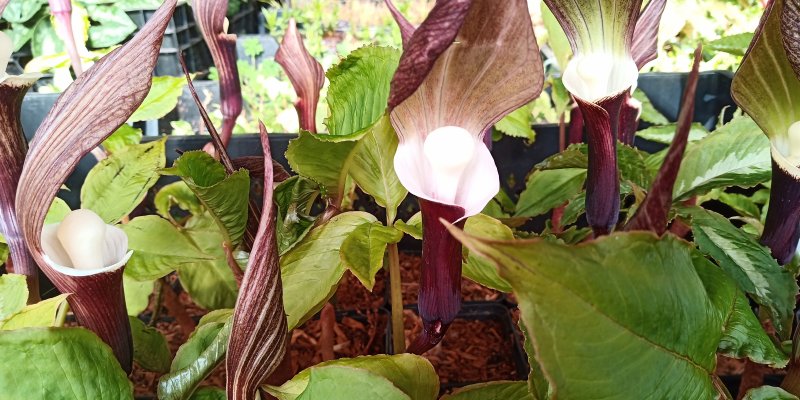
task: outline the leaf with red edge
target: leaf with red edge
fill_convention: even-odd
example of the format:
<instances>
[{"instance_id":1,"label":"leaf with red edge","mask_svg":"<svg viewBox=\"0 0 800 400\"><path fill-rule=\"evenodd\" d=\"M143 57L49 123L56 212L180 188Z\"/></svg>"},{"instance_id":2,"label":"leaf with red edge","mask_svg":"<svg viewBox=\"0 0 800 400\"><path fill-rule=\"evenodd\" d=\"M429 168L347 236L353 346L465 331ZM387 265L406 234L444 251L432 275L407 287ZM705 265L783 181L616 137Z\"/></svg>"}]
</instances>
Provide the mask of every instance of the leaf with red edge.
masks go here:
<instances>
[{"instance_id":1,"label":"leaf with red edge","mask_svg":"<svg viewBox=\"0 0 800 400\"><path fill-rule=\"evenodd\" d=\"M639 69L649 62L657 58L658 52L658 31L662 15L665 9L667 0L650 0L641 13L635 27L632 46L632 56Z\"/></svg>"},{"instance_id":2,"label":"leaf with red edge","mask_svg":"<svg viewBox=\"0 0 800 400\"><path fill-rule=\"evenodd\" d=\"M131 340L129 323L122 290L122 274L124 268L83 276L68 275L57 271L46 262L41 241L42 229L51 201L83 156L96 147L127 121L145 98L151 86L151 76L157 61L164 33L174 11L176 0L166 0L149 21L128 43L112 51L77 79L58 99L35 134L20 178L16 201L17 215L25 240L34 259L61 293L73 293L69 300L78 321L110 345L124 369L129 371L131 366Z\"/></svg>"},{"instance_id":3,"label":"leaf with red edge","mask_svg":"<svg viewBox=\"0 0 800 400\"><path fill-rule=\"evenodd\" d=\"M282 297L282 290L276 230L276 215L273 203L273 173L269 140L263 122L260 127L264 158L264 190L262 212L259 226L232 319L232 327L226 360L227 380L227 395L230 400L245 399L256 399L256 389L280 363L286 350L287 322Z\"/></svg>"},{"instance_id":4,"label":"leaf with red edge","mask_svg":"<svg viewBox=\"0 0 800 400\"><path fill-rule=\"evenodd\" d=\"M694 55L694 62L684 90L681 109L678 120L675 136L670 146L664 161L645 199L626 226L625 230L649 230L659 235L663 234L666 230L668 222L668 215L673 199L672 195L691 128L694 115L695 98L699 73L699 66L702 55L702 47L698 46Z\"/></svg>"},{"instance_id":5,"label":"leaf with red edge","mask_svg":"<svg viewBox=\"0 0 800 400\"><path fill-rule=\"evenodd\" d=\"M275 56L275 61L281 65L289 78L298 97L295 105L299 118L301 129L314 133L317 133L316 122L316 112L319 99L319 93L324 84L325 74L321 65L308 51L305 46L301 34L297 29L295 19L290 19L289 24L279 49Z\"/></svg>"},{"instance_id":6,"label":"leaf with red edge","mask_svg":"<svg viewBox=\"0 0 800 400\"><path fill-rule=\"evenodd\" d=\"M236 35L227 33L225 21L228 8L228 0L194 0L192 7L197 23L210 52L215 65L219 72L219 82L221 102L222 121L221 136L222 142L226 147L229 142L238 117L242 113L243 101L237 64L236 43Z\"/></svg>"}]
</instances>

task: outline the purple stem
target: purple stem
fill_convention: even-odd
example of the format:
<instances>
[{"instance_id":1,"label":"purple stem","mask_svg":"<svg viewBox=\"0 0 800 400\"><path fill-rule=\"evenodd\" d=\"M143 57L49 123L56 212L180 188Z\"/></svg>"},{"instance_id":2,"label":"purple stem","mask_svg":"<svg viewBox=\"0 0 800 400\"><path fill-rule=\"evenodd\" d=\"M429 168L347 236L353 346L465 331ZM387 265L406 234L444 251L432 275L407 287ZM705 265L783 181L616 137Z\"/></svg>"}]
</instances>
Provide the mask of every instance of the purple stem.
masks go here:
<instances>
[{"instance_id":1,"label":"purple stem","mask_svg":"<svg viewBox=\"0 0 800 400\"><path fill-rule=\"evenodd\" d=\"M800 237L800 182L781 167L772 159L772 183L769 207L762 236L760 242L771 249L773 257L782 265L788 264L793 257Z\"/></svg>"},{"instance_id":2,"label":"purple stem","mask_svg":"<svg viewBox=\"0 0 800 400\"><path fill-rule=\"evenodd\" d=\"M420 285L418 300L419 314L423 322L423 330L407 350L411 353L421 354L429 350L441 341L447 329L458 313L461 307L461 285L462 247L460 242L452 236L440 221L440 217L462 229L466 221L455 222L464 216L465 212L463 208L430 201L419 198L423 222L423 246Z\"/></svg>"}]
</instances>

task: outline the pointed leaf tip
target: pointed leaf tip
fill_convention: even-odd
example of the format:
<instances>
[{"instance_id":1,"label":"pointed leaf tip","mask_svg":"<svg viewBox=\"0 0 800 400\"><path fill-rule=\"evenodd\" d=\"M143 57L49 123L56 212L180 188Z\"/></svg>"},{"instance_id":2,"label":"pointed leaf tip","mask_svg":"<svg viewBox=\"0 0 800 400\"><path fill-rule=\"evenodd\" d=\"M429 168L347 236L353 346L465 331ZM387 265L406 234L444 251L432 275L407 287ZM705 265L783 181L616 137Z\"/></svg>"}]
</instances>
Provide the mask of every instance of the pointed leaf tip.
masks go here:
<instances>
[{"instance_id":1,"label":"pointed leaf tip","mask_svg":"<svg viewBox=\"0 0 800 400\"><path fill-rule=\"evenodd\" d=\"M297 95L295 106L299 117L301 129L314 133L317 133L316 122L316 114L319 98L319 93L324 84L325 74L321 64L308 52L294 19L290 19L289 24L275 57L275 61L281 65L291 82Z\"/></svg>"},{"instance_id":2,"label":"pointed leaf tip","mask_svg":"<svg viewBox=\"0 0 800 400\"><path fill-rule=\"evenodd\" d=\"M635 214L625 227L626 230L648 230L660 235L666 232L669 211L672 205L674 188L688 140L694 115L695 100L699 73L699 65L702 58L702 44L695 49L693 66L688 78L684 92L675 135L660 169L644 201L637 210Z\"/></svg>"}]
</instances>

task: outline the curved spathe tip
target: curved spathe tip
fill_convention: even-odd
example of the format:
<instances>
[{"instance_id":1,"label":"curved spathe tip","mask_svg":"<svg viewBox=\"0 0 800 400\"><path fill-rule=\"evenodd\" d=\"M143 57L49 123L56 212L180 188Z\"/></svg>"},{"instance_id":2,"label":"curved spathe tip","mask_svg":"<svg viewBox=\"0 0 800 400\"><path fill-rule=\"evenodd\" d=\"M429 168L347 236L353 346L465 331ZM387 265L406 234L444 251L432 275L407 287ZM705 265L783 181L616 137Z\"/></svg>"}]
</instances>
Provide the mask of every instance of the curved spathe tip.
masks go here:
<instances>
[{"instance_id":1,"label":"curved spathe tip","mask_svg":"<svg viewBox=\"0 0 800 400\"><path fill-rule=\"evenodd\" d=\"M429 134L403 137L398 146L394 161L395 170L400 181L409 192L422 199L463 208L465 212L463 219L480 213L498 192L500 188L499 174L492 155L484 143L480 134L472 134L473 145L462 148L446 148L432 152L426 144ZM458 151L466 151L472 153L467 162L462 165L456 173L442 171L435 158L466 158Z\"/></svg>"},{"instance_id":2,"label":"curved spathe tip","mask_svg":"<svg viewBox=\"0 0 800 400\"><path fill-rule=\"evenodd\" d=\"M639 69L631 56L615 56L609 53L588 53L575 55L567 65L562 77L563 84L570 93L586 101L596 103L603 99L627 90L634 90L638 81Z\"/></svg>"}]
</instances>

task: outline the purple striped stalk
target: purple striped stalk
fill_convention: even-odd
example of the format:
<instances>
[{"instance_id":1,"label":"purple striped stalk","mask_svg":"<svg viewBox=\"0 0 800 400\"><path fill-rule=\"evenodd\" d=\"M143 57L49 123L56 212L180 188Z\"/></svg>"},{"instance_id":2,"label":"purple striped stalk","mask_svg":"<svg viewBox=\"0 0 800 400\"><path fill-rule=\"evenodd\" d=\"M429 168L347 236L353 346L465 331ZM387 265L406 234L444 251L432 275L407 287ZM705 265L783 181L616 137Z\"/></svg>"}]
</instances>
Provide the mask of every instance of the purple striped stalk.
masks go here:
<instances>
[{"instance_id":1,"label":"purple striped stalk","mask_svg":"<svg viewBox=\"0 0 800 400\"><path fill-rule=\"evenodd\" d=\"M74 71L76 76L80 76L83 72L80 54L79 54L72 26L71 17L72 13L71 0L49 0L50 12L56 21L59 32L63 39Z\"/></svg>"},{"instance_id":2,"label":"purple striped stalk","mask_svg":"<svg viewBox=\"0 0 800 400\"><path fill-rule=\"evenodd\" d=\"M228 5L228 0L194 0L192 6L195 17L204 39L209 49L215 65L219 73L219 80L221 109L223 120L220 135L223 144L226 148L230 141L237 119L242 112L243 102L239 73L237 65L236 43L237 35L227 33L228 23L226 16Z\"/></svg>"},{"instance_id":3,"label":"purple striped stalk","mask_svg":"<svg viewBox=\"0 0 800 400\"><path fill-rule=\"evenodd\" d=\"M273 167L268 136L264 125L260 124L261 140L264 152L263 197L262 213L257 233L234 312L226 359L227 381L227 398L233 400L252 400L257 398L256 394L258 387L280 364L286 351L288 331L283 301L276 231L276 216L273 201Z\"/></svg>"},{"instance_id":4,"label":"purple striped stalk","mask_svg":"<svg viewBox=\"0 0 800 400\"><path fill-rule=\"evenodd\" d=\"M800 157L800 24L800 5L797 0L772 0L766 8L753 40L732 82L732 95L735 101L759 126L770 140L772 161L772 181L769 207L760 243L770 248L774 258L781 264L788 264L794 256L800 234Z\"/></svg>"},{"instance_id":5,"label":"purple striped stalk","mask_svg":"<svg viewBox=\"0 0 800 400\"><path fill-rule=\"evenodd\" d=\"M563 72L562 81L580 109L587 129L589 149L589 165L587 179L586 213L588 222L597 237L611 232L618 221L619 213L619 185L616 152L616 140L630 124L621 126L622 115L628 120L632 113L627 107L623 110L638 78L638 67L632 55L633 37L641 5L641 0L580 0L570 1L544 0L567 35L574 55Z\"/></svg>"},{"instance_id":6,"label":"purple striped stalk","mask_svg":"<svg viewBox=\"0 0 800 400\"><path fill-rule=\"evenodd\" d=\"M295 19L290 19L289 24L275 57L275 61L280 64L290 80L297 95L295 106L299 119L300 129L317 134L316 121L316 114L320 93L325 81L325 73L320 63L309 53L304 44L301 34L297 29Z\"/></svg>"},{"instance_id":7,"label":"purple striped stalk","mask_svg":"<svg viewBox=\"0 0 800 400\"><path fill-rule=\"evenodd\" d=\"M36 133L27 155L20 179L16 199L16 214L26 243L33 258L46 275L62 293L70 293L69 302L79 323L94 332L112 348L123 369L131 371L132 347L122 284L124 265L131 253L127 251L127 239L120 229L97 223L89 214L76 212L58 226L44 226L44 220L53 199L64 182L83 156L99 145L127 120L140 105L149 91L164 32L176 6L176 0L166 0L149 21L129 42L100 59L87 73L80 76L58 99ZM79 235L88 235L86 240L80 240Z\"/></svg>"},{"instance_id":8,"label":"purple striped stalk","mask_svg":"<svg viewBox=\"0 0 800 400\"><path fill-rule=\"evenodd\" d=\"M703 50L699 46L694 53L694 62L685 87L676 132L663 163L646 197L626 226L626 230L648 230L662 236L666 231L668 223L668 216L673 200L672 194L688 139L694 114L695 98L699 73L699 67Z\"/></svg>"},{"instance_id":9,"label":"purple striped stalk","mask_svg":"<svg viewBox=\"0 0 800 400\"><path fill-rule=\"evenodd\" d=\"M0 231L8 244L14 272L26 276L29 294L28 303L31 304L39 301L39 291L38 268L29 253L21 232L15 212L15 199L18 182L27 150L27 143L20 120L20 116L22 100L29 89L39 77L39 75L29 74L18 76L9 76L4 73L12 52L12 40L0 31L0 102Z\"/></svg>"},{"instance_id":10,"label":"purple striped stalk","mask_svg":"<svg viewBox=\"0 0 800 400\"><path fill-rule=\"evenodd\" d=\"M391 85L389 101L390 118L400 140L393 164L401 183L419 199L423 217L423 253L418 310L423 321L423 332L410 346L409 351L420 355L440 342L459 310L462 256L460 243L447 232L441 221L462 225L467 217L478 214L499 190L499 175L493 159L483 140L488 129L507 114L536 98L541 92L544 78L543 69L525 0L506 0L501 7L493 0L440 0L408 41Z\"/></svg>"}]
</instances>

